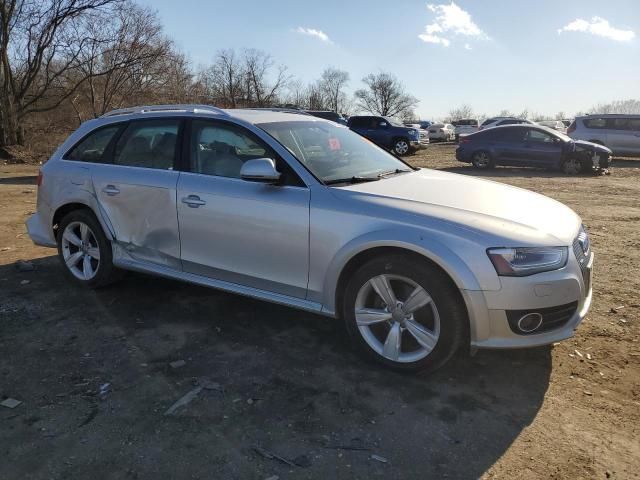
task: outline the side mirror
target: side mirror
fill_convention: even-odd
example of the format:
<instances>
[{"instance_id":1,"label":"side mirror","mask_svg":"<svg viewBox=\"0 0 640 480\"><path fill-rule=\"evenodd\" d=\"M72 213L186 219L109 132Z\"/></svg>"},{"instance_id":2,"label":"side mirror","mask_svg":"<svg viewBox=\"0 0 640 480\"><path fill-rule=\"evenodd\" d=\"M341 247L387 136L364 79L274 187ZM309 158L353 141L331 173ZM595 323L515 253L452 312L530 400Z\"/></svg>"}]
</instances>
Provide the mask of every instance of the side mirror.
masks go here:
<instances>
[{"instance_id":1,"label":"side mirror","mask_svg":"<svg viewBox=\"0 0 640 480\"><path fill-rule=\"evenodd\" d=\"M388 125L387 122L385 122L383 121L378 124L379 129L380 128L387 128Z\"/></svg>"},{"instance_id":2,"label":"side mirror","mask_svg":"<svg viewBox=\"0 0 640 480\"><path fill-rule=\"evenodd\" d=\"M242 166L240 172L240 177L244 180L254 182L269 184L274 184L279 181L281 174L276 169L274 161L268 158L260 158L246 161Z\"/></svg>"}]
</instances>

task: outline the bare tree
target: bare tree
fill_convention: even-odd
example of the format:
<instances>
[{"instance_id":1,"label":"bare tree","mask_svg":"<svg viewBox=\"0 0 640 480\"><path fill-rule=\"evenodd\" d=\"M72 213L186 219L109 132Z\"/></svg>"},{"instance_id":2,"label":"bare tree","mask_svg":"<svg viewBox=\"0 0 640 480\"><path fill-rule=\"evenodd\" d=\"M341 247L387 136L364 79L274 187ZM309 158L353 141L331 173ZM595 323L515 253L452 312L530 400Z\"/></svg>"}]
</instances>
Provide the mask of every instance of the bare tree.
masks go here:
<instances>
[{"instance_id":1,"label":"bare tree","mask_svg":"<svg viewBox=\"0 0 640 480\"><path fill-rule=\"evenodd\" d=\"M79 75L71 85L66 83L66 74L82 62L80 54L91 44L101 40L94 37L84 27L84 20L90 16L97 22L100 15L111 13L123 4L123 0L0 0L0 111L0 146L22 142L21 121L27 114L54 109L71 95L87 78Z\"/></svg>"},{"instance_id":2,"label":"bare tree","mask_svg":"<svg viewBox=\"0 0 640 480\"><path fill-rule=\"evenodd\" d=\"M377 74L370 74L362 80L368 88L357 90L354 94L358 102L358 107L374 114L386 116L402 116L404 112L416 106L420 102L417 98L405 92L404 87L394 75L390 73L381 72Z\"/></svg>"},{"instance_id":3,"label":"bare tree","mask_svg":"<svg viewBox=\"0 0 640 480\"><path fill-rule=\"evenodd\" d=\"M471 119L475 116L472 108L469 104L464 104L459 107L450 110L447 120L449 123L455 121L466 119Z\"/></svg>"},{"instance_id":4,"label":"bare tree","mask_svg":"<svg viewBox=\"0 0 640 480\"><path fill-rule=\"evenodd\" d=\"M326 109L336 112L341 112L347 101L347 96L343 89L348 85L350 77L348 72L331 67L325 69L319 82L319 86L325 98Z\"/></svg>"},{"instance_id":5,"label":"bare tree","mask_svg":"<svg viewBox=\"0 0 640 480\"><path fill-rule=\"evenodd\" d=\"M610 113L625 114L640 114L640 100L630 99L626 100L617 100L607 104L598 104L588 111L592 114L606 114Z\"/></svg>"},{"instance_id":6,"label":"bare tree","mask_svg":"<svg viewBox=\"0 0 640 480\"><path fill-rule=\"evenodd\" d=\"M236 108L238 103L242 98L243 85L244 81L244 67L242 61L233 49L224 49L217 52L214 58L214 63L208 68L201 75L207 95L210 96L213 102L220 106Z\"/></svg>"},{"instance_id":7,"label":"bare tree","mask_svg":"<svg viewBox=\"0 0 640 480\"><path fill-rule=\"evenodd\" d=\"M165 72L160 68L171 51L171 44L163 35L160 21L152 10L138 6L132 3L126 3L116 14L115 18L105 26L95 24L88 18L87 31L91 32L95 38L103 38L103 42L90 44L79 56L80 60L79 71L86 81L79 89L73 103L75 108L79 101L87 105L92 117L97 117L109 110L130 102L130 98L143 95ZM76 108L80 118L80 110Z\"/></svg>"},{"instance_id":8,"label":"bare tree","mask_svg":"<svg viewBox=\"0 0 640 480\"><path fill-rule=\"evenodd\" d=\"M248 106L255 106L259 107L268 106L274 103L281 92L286 86L290 77L287 75L285 66L276 66L274 61L270 55L260 50L254 49L247 49L243 51L244 74L244 85L245 101ZM275 69L275 73L271 72Z\"/></svg>"}]
</instances>

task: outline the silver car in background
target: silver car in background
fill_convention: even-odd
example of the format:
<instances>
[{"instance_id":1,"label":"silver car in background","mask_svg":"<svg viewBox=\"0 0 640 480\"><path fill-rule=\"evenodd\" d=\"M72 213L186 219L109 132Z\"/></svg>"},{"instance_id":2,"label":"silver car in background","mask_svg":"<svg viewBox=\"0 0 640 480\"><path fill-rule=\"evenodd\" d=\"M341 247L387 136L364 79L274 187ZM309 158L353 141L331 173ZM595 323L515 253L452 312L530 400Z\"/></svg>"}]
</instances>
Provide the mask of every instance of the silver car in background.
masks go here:
<instances>
[{"instance_id":1,"label":"silver car in background","mask_svg":"<svg viewBox=\"0 0 640 480\"><path fill-rule=\"evenodd\" d=\"M608 114L606 115L591 115L576 117L567 130L567 134L572 138L578 140L584 140L600 144L607 147L612 150L614 155L619 156L640 156L640 115Z\"/></svg>"},{"instance_id":2,"label":"silver car in background","mask_svg":"<svg viewBox=\"0 0 640 480\"><path fill-rule=\"evenodd\" d=\"M571 209L547 197L502 184L439 171L414 168L343 126L307 115L261 110L221 110L210 106L175 106L136 107L115 111L85 123L62 144L40 171L37 212L26 223L35 244L56 248L67 276L78 284L96 288L113 282L129 270L190 282L343 319L356 346L382 364L402 370L433 369L443 364L460 348L518 348L548 344L570 337L590 307L593 254L580 219Z\"/></svg>"}]
</instances>

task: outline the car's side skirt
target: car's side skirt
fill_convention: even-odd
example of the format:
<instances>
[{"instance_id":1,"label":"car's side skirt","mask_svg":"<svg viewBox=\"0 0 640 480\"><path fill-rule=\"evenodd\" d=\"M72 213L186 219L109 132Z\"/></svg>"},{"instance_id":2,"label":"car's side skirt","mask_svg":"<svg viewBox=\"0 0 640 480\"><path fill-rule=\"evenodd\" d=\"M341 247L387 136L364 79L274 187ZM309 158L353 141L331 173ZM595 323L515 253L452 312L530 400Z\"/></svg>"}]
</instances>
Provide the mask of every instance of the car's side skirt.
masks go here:
<instances>
[{"instance_id":1,"label":"car's side skirt","mask_svg":"<svg viewBox=\"0 0 640 480\"><path fill-rule=\"evenodd\" d=\"M322 311L322 304L249 287L190 273L178 271L158 265L150 264L130 259L120 258L114 258L114 265L125 270L129 270L156 275L163 277L187 282L203 286L217 289L291 307L327 316L332 316Z\"/></svg>"}]
</instances>

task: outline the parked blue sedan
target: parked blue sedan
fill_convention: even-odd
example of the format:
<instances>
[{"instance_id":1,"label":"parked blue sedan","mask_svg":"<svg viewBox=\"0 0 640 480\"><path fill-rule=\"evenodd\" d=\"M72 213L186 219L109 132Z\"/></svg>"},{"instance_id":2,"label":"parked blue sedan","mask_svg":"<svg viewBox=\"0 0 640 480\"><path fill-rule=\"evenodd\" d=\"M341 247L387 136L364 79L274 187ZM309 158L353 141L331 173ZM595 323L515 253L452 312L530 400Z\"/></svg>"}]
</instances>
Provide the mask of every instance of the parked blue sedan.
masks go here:
<instances>
[{"instance_id":1,"label":"parked blue sedan","mask_svg":"<svg viewBox=\"0 0 640 480\"><path fill-rule=\"evenodd\" d=\"M468 163L479 169L489 169L497 165L518 166L558 169L567 174L577 174L583 172L598 172L605 171L610 167L612 151L604 146L590 142L575 140L560 132L546 127L531 125L505 125L477 132L460 138L459 146L456 150L456 160Z\"/></svg>"}]
</instances>

